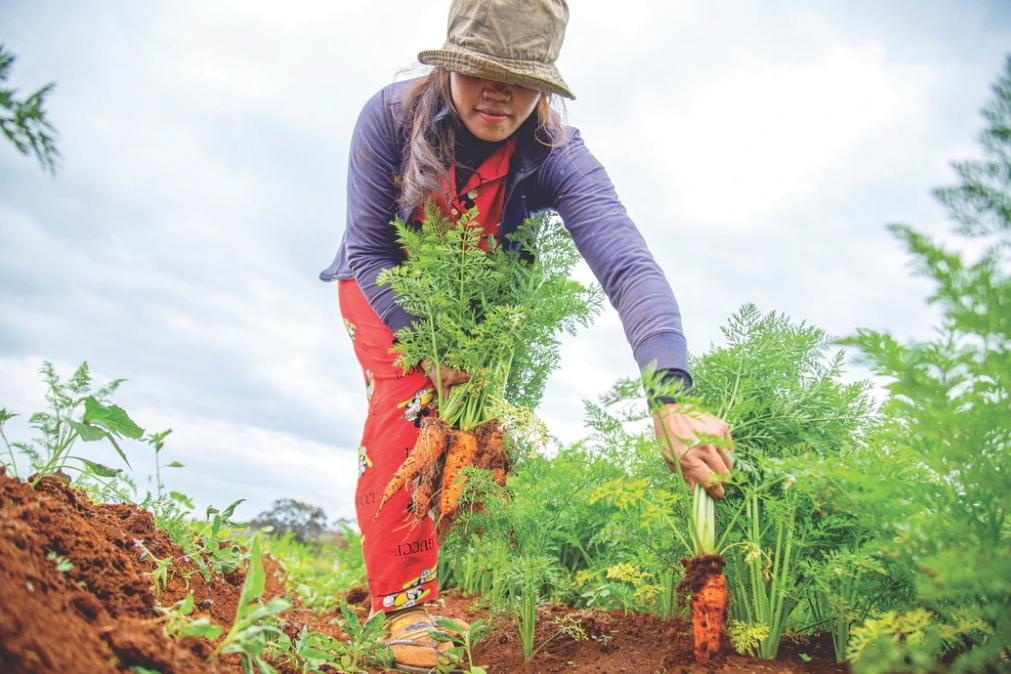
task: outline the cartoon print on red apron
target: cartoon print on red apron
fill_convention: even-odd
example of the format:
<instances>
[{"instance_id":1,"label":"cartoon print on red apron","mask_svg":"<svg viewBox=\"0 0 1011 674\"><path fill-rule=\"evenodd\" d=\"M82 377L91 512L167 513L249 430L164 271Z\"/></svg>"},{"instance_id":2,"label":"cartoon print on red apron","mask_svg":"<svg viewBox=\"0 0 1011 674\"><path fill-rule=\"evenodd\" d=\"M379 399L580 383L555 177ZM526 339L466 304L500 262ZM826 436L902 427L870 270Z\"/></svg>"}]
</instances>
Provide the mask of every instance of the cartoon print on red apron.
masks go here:
<instances>
[{"instance_id":1,"label":"cartoon print on red apron","mask_svg":"<svg viewBox=\"0 0 1011 674\"><path fill-rule=\"evenodd\" d=\"M383 600L384 607L394 609L407 608L413 606L421 600L428 596L431 590L422 586L435 580L437 567L434 566L423 570L420 575L404 584L404 591L385 596Z\"/></svg>"},{"instance_id":2,"label":"cartoon print on red apron","mask_svg":"<svg viewBox=\"0 0 1011 674\"><path fill-rule=\"evenodd\" d=\"M433 403L435 398L435 388L426 388L419 391L410 399L399 404L398 408L404 409L403 418L413 423L416 427L420 427L422 419L432 414Z\"/></svg>"},{"instance_id":3,"label":"cartoon print on red apron","mask_svg":"<svg viewBox=\"0 0 1011 674\"><path fill-rule=\"evenodd\" d=\"M367 400L370 402L372 398L375 391L376 382L375 381L375 376L371 370L365 369L366 392Z\"/></svg>"},{"instance_id":4,"label":"cartoon print on red apron","mask_svg":"<svg viewBox=\"0 0 1011 674\"><path fill-rule=\"evenodd\" d=\"M364 475L365 471L373 465L372 461L368 456L366 447L360 446L358 450L358 472L359 476Z\"/></svg>"}]
</instances>

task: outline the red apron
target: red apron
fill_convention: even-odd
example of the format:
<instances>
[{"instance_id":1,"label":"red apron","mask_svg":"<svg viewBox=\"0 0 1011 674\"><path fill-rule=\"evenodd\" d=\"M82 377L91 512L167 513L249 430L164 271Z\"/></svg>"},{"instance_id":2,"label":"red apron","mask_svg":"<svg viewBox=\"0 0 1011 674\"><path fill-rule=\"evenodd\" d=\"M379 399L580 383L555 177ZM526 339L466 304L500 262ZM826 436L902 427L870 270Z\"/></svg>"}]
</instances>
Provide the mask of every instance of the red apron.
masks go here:
<instances>
[{"instance_id":1,"label":"red apron","mask_svg":"<svg viewBox=\"0 0 1011 674\"><path fill-rule=\"evenodd\" d=\"M410 511L410 485L398 491L375 518L375 512L385 488L414 445L422 418L433 413L434 387L426 375L414 369L405 376L391 353L393 334L374 311L354 280L342 280L337 283L340 310L365 376L368 411L358 455L358 479L356 491L356 508L373 609L377 611L399 609L433 600L438 596L437 570L438 544L432 519L426 516L417 526ZM459 193L452 191L454 198L435 197L441 208L449 215L458 215L474 204L478 209L478 221L486 235L497 235L505 197L506 178L515 148L515 139L502 145L477 168ZM456 186L455 166L451 166L447 184Z\"/></svg>"}]
</instances>

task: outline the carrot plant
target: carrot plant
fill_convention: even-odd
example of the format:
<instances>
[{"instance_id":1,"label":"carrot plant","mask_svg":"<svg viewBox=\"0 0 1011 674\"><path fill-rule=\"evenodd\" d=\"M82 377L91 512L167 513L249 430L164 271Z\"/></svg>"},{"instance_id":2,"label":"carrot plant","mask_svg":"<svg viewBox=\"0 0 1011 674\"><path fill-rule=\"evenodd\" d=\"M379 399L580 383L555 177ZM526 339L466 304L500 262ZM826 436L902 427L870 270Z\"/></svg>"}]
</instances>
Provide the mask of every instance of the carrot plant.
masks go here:
<instances>
[{"instance_id":1,"label":"carrot plant","mask_svg":"<svg viewBox=\"0 0 1011 674\"><path fill-rule=\"evenodd\" d=\"M556 333L587 324L601 305L600 293L568 278L579 257L558 218L543 214L524 222L503 247L493 237L484 237L476 222L479 216L474 208L455 221L442 213L434 202L428 201L420 228L396 219L397 240L406 253L406 261L380 275L379 284L390 284L403 308L418 318L414 325L399 332L394 351L400 354L406 371L427 359L471 374L470 382L447 389L437 373L434 382L440 402L440 417L452 427L468 431L496 416L495 403L503 398L525 401L539 399L546 377L558 362Z\"/></svg>"},{"instance_id":2,"label":"carrot plant","mask_svg":"<svg viewBox=\"0 0 1011 674\"><path fill-rule=\"evenodd\" d=\"M837 662L844 662L852 628L863 623L871 614L880 593L886 590L881 583L873 583L868 581L887 578L888 570L883 561L868 551L857 548L833 550L822 560L811 562L807 573L813 578L813 585L807 596L812 617L817 625L821 626L832 635L833 646Z\"/></svg>"},{"instance_id":3,"label":"carrot plant","mask_svg":"<svg viewBox=\"0 0 1011 674\"><path fill-rule=\"evenodd\" d=\"M880 408L883 420L869 441L870 449L888 465L903 467L902 479L867 480L858 475L845 476L855 501L866 511L885 504L901 504L904 517L880 533L876 542L883 554L909 568L915 579L917 603L882 612L852 630L861 637L859 646L849 649L856 672L913 671L905 662L929 662L944 651L952 671L1007 671L1011 636L1011 497L1007 472L1011 460L1011 212L1011 59L1007 59L983 113L987 123L981 137L982 158L954 163L958 184L934 191L956 224L955 233L983 245L975 256L943 247L905 224L888 227L915 259L917 271L935 284L929 301L939 307L943 318L932 340L902 343L887 333L864 329L840 342L855 347L877 376L884 377L890 395Z\"/></svg>"},{"instance_id":4,"label":"carrot plant","mask_svg":"<svg viewBox=\"0 0 1011 674\"><path fill-rule=\"evenodd\" d=\"M692 397L704 408L728 422L736 446L734 476L723 501L741 503L743 515L728 526L728 564L726 571L731 592L730 615L740 623L763 626L766 636L758 650L760 657L775 658L784 631L808 581L800 562L847 544L854 534L849 519L796 483L793 467L829 462L859 441L869 423L871 408L867 382L842 382L842 351L828 357L829 337L817 327L792 323L787 317L773 313L762 316L753 305L744 305L723 330L727 343L694 362Z\"/></svg>"},{"instance_id":5,"label":"carrot plant","mask_svg":"<svg viewBox=\"0 0 1011 674\"><path fill-rule=\"evenodd\" d=\"M555 624L556 629L549 635L538 642L536 636L538 617L537 607L561 581L561 569L553 558L541 555L522 555L510 559L509 564L500 579L502 586L498 593L502 600L498 610L503 610L512 620L523 654L525 663L531 661L535 655L549 643L560 636L578 634L573 630L576 626L564 622Z\"/></svg>"}]
</instances>

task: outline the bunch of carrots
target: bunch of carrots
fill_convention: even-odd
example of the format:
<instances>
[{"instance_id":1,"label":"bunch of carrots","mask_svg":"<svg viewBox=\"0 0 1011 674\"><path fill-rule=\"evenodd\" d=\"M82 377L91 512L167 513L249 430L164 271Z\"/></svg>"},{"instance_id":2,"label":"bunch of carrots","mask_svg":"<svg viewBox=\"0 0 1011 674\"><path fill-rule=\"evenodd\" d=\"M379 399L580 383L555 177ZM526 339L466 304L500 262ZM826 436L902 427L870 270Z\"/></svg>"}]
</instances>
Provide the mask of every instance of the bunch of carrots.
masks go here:
<instances>
[{"instance_id":1,"label":"bunch of carrots","mask_svg":"<svg viewBox=\"0 0 1011 674\"><path fill-rule=\"evenodd\" d=\"M492 471L496 482L504 488L510 461L505 447L502 424L496 419L485 422L472 431L453 429L438 417L429 417L423 420L417 442L406 460L394 475L384 491L379 508L383 507L395 493L413 480L417 480L413 490L411 511L416 521L421 521L436 503L440 524L451 522L458 511L466 482L464 470L469 466Z\"/></svg>"},{"instance_id":2,"label":"bunch of carrots","mask_svg":"<svg viewBox=\"0 0 1011 674\"><path fill-rule=\"evenodd\" d=\"M600 305L599 293L568 278L579 256L559 220L545 215L526 220L505 245L482 232L476 207L452 218L431 200L424 205L421 222L392 221L405 257L403 263L381 273L377 282L391 286L401 307L416 318L410 327L398 331L395 349L406 372L426 360L432 363L438 415L424 418L415 445L384 491L379 510L402 488L412 489L412 514L420 522L436 504L439 524L450 524L459 511L467 467L490 469L496 482L504 487L510 464L501 420L503 410L520 405L534 407L548 372L557 363L557 332L587 324ZM440 365L469 374L467 382L450 387L442 380Z\"/></svg>"}]
</instances>

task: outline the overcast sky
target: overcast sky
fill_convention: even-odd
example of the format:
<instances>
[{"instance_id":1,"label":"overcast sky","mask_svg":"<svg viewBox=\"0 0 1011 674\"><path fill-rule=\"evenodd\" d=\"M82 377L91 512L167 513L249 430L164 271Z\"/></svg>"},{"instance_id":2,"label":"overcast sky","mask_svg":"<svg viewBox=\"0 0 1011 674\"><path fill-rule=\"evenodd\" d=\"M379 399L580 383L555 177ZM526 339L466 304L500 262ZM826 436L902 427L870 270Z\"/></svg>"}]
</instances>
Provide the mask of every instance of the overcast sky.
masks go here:
<instances>
[{"instance_id":1,"label":"overcast sky","mask_svg":"<svg viewBox=\"0 0 1011 674\"><path fill-rule=\"evenodd\" d=\"M448 1L279 2L254 0L105 2L4 0L0 15L0 41L18 56L11 81L24 93L55 80L48 106L64 160L55 178L0 142L0 407L29 414L45 405L37 369L48 358L65 374L87 359L98 381L126 377L117 400L145 429L174 429L164 454L187 465L169 476L169 486L195 496L200 507L248 498L236 515L251 518L276 498L295 497L324 507L331 518L352 516L357 445L366 407L360 372L339 317L334 285L316 280L336 250L343 224L348 139L361 105L374 92L412 67L417 51L442 45ZM692 354L699 355L722 342L720 326L747 301L842 336L862 327L889 330L900 339L929 338L937 313L924 303L932 285L909 274L908 256L883 225L903 221L946 241L951 227L929 189L954 181L949 161L976 156L982 107L1011 47L1011 4L999 1L846 1L574 0L559 68L578 98L567 105L568 117L604 165L675 290ZM565 342L566 355L547 392L541 415L564 443L582 437L581 405L636 369L616 315L610 307L591 330ZM145 445L128 446L140 480L152 467ZM15 423L9 434L24 439L28 431ZM851 362L849 377L867 376Z\"/></svg>"}]
</instances>

